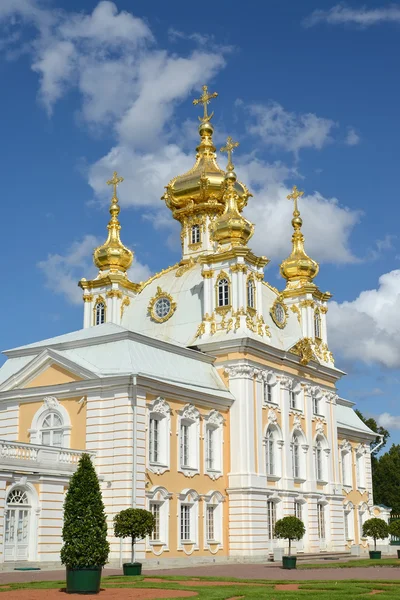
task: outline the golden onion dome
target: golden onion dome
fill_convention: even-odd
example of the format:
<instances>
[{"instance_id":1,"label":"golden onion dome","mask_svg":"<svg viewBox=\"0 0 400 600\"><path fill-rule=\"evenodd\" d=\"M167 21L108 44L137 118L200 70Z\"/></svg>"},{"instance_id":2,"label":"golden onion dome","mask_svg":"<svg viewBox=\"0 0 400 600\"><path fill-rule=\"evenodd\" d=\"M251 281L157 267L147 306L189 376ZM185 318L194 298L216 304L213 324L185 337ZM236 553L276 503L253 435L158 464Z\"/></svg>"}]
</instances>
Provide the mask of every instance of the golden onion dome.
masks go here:
<instances>
[{"instance_id":1,"label":"golden onion dome","mask_svg":"<svg viewBox=\"0 0 400 600\"><path fill-rule=\"evenodd\" d=\"M171 210L174 218L181 222L188 214L203 213L213 215L222 213L225 207L223 198L225 174L216 161L216 150L212 138L214 129L210 121L214 113L208 114L207 107L211 99L217 97L217 93L209 94L207 90L207 86L203 86L203 95L192 103L196 105L202 103L204 108L204 117L199 117L200 123L199 127L200 143L197 147L196 161L194 166L187 172L172 179L166 187L166 191L162 198ZM247 199L251 195L244 184L236 181L234 186L238 196L238 207L241 211L247 203Z\"/></svg>"},{"instance_id":2,"label":"golden onion dome","mask_svg":"<svg viewBox=\"0 0 400 600\"><path fill-rule=\"evenodd\" d=\"M113 186L113 196L111 200L110 210L111 218L107 227L108 231L108 237L104 244L98 247L94 251L93 258L95 265L99 268L101 272L108 271L112 273L126 273L133 261L133 252L122 244L120 237L121 226L118 219L120 208L117 196L117 185L123 181L123 177L118 177L117 172L114 171L113 178L106 183Z\"/></svg>"},{"instance_id":3,"label":"golden onion dome","mask_svg":"<svg viewBox=\"0 0 400 600\"><path fill-rule=\"evenodd\" d=\"M292 223L294 231L292 238L292 251L289 257L282 262L280 266L280 272L282 277L286 279L288 283L311 283L318 273L319 269L318 263L309 257L306 253L304 247L304 236L301 231L302 221L298 207L297 200L305 193L299 191L295 185L291 193L286 197L290 200L294 200L294 209Z\"/></svg>"},{"instance_id":4,"label":"golden onion dome","mask_svg":"<svg viewBox=\"0 0 400 600\"><path fill-rule=\"evenodd\" d=\"M220 150L228 152L228 162L227 171L225 175L223 188L224 190L223 199L225 206L224 213L216 218L211 227L211 233L212 239L222 245L229 244L232 246L246 246L248 241L252 236L254 232L254 225L243 217L240 213L239 208L239 196L236 187L237 179L232 160L232 151L239 145L238 142L233 142L232 138L228 137L227 144Z\"/></svg>"}]
</instances>

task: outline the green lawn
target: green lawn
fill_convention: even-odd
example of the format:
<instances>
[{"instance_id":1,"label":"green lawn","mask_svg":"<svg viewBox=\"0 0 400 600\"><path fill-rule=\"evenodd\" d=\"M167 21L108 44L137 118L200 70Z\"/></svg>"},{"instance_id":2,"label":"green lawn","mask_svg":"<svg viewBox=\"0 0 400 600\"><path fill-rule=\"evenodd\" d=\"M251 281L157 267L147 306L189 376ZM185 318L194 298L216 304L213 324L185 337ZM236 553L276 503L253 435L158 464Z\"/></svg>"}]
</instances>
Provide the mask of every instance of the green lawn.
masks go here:
<instances>
[{"instance_id":1,"label":"green lawn","mask_svg":"<svg viewBox=\"0 0 400 600\"><path fill-rule=\"evenodd\" d=\"M338 568L372 567L377 566L393 566L400 567L400 560L396 558L388 558L376 560L372 560L368 558L364 559L352 560L344 562L340 561L330 561L315 563L305 563L297 562L297 569L315 569Z\"/></svg>"},{"instance_id":2,"label":"green lawn","mask_svg":"<svg viewBox=\"0 0 400 600\"><path fill-rule=\"evenodd\" d=\"M226 586L194 586L190 584L190 579L186 577L158 577L163 582L148 582L146 577L103 577L102 582L102 588L136 588L134 587L180 590L192 590L197 592L199 600L226 600L236 596L245 599L290 600L350 600L363 599L367 600L374 589L382 591L377 596L377 600L398 600L400 596L400 582L392 582L336 581L323 582L319 581L305 582L289 582L298 584L298 590L292 591L280 591L275 589L275 585L285 583L283 571L281 581L256 581L230 580ZM0 585L0 592L8 592L12 589L44 589L63 588L65 584L64 580L55 582L37 582L33 583ZM218 578L195 578L207 581L224 581ZM101 600L101 594L97 597Z\"/></svg>"}]
</instances>

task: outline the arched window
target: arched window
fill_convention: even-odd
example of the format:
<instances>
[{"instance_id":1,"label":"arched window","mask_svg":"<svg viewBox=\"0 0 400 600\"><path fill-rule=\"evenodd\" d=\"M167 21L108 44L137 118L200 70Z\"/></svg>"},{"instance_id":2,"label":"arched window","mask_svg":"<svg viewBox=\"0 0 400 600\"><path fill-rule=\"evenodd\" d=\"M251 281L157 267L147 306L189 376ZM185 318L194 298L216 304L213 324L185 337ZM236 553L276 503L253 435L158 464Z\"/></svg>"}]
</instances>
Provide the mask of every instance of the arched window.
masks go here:
<instances>
[{"instance_id":1,"label":"arched window","mask_svg":"<svg viewBox=\"0 0 400 600\"><path fill-rule=\"evenodd\" d=\"M200 228L199 224L196 224L192 226L191 231L191 244L193 244L200 243L201 239L200 234Z\"/></svg>"},{"instance_id":2,"label":"arched window","mask_svg":"<svg viewBox=\"0 0 400 600\"><path fill-rule=\"evenodd\" d=\"M49 446L58 447L63 447L64 429L64 424L62 419L59 413L55 412L49 412L44 418L40 427L39 436L41 444Z\"/></svg>"},{"instance_id":3,"label":"arched window","mask_svg":"<svg viewBox=\"0 0 400 600\"><path fill-rule=\"evenodd\" d=\"M301 477L300 452L300 441L298 433L294 433L292 439L291 450L292 448L292 474L294 479L297 479Z\"/></svg>"},{"instance_id":4,"label":"arched window","mask_svg":"<svg viewBox=\"0 0 400 600\"><path fill-rule=\"evenodd\" d=\"M247 304L248 308L255 309L255 284L253 278L249 278L247 281Z\"/></svg>"},{"instance_id":5,"label":"arched window","mask_svg":"<svg viewBox=\"0 0 400 600\"><path fill-rule=\"evenodd\" d=\"M155 527L148 540L150 547L155 546L168 546L169 528L169 501L172 496L164 487L157 487L145 493L148 498L148 509L153 514L155 521Z\"/></svg>"},{"instance_id":6,"label":"arched window","mask_svg":"<svg viewBox=\"0 0 400 600\"><path fill-rule=\"evenodd\" d=\"M95 325L99 325L105 323L105 306L104 302L100 301L96 303L95 308Z\"/></svg>"},{"instance_id":7,"label":"arched window","mask_svg":"<svg viewBox=\"0 0 400 600\"><path fill-rule=\"evenodd\" d=\"M321 318L320 313L317 309L314 314L314 332L315 338L320 339L321 339L322 335L321 334Z\"/></svg>"},{"instance_id":8,"label":"arched window","mask_svg":"<svg viewBox=\"0 0 400 600\"><path fill-rule=\"evenodd\" d=\"M328 456L330 451L328 446L328 442L325 436L319 433L315 439L314 449L315 469L315 475L317 482L327 483L329 476L329 471L328 467L329 465Z\"/></svg>"},{"instance_id":9,"label":"arched window","mask_svg":"<svg viewBox=\"0 0 400 600\"><path fill-rule=\"evenodd\" d=\"M223 502L224 498L220 492L211 491L204 496L205 507L204 512L204 519L205 539L207 544L217 544L222 545L223 537Z\"/></svg>"},{"instance_id":10,"label":"arched window","mask_svg":"<svg viewBox=\"0 0 400 600\"><path fill-rule=\"evenodd\" d=\"M169 468L170 462L170 407L163 397L158 397L153 402L148 405L148 465L150 470L158 474L162 474Z\"/></svg>"},{"instance_id":11,"label":"arched window","mask_svg":"<svg viewBox=\"0 0 400 600\"><path fill-rule=\"evenodd\" d=\"M230 306L229 305L229 282L227 278L223 277L224 278L219 279L218 283L217 294L217 303L218 307Z\"/></svg>"}]
</instances>

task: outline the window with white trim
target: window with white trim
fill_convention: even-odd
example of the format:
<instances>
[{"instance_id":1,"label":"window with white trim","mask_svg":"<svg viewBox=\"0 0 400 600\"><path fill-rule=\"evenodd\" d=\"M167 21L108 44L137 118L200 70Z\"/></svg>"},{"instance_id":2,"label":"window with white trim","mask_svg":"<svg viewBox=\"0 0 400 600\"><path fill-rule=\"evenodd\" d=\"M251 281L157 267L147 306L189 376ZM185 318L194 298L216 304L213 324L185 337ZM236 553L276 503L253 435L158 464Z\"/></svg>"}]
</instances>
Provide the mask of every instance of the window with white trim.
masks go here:
<instances>
[{"instance_id":1,"label":"window with white trim","mask_svg":"<svg viewBox=\"0 0 400 600\"><path fill-rule=\"evenodd\" d=\"M223 277L224 278L219 279L217 285L217 302L219 307L229 306L230 302L230 295L229 282L227 278Z\"/></svg>"},{"instance_id":2,"label":"window with white trim","mask_svg":"<svg viewBox=\"0 0 400 600\"><path fill-rule=\"evenodd\" d=\"M153 515L155 519L155 528L150 536L149 535L148 542L150 547L159 545L168 546L169 530L169 501L172 495L163 487L158 487L146 491L146 495L148 499L148 509Z\"/></svg>"},{"instance_id":3,"label":"window with white trim","mask_svg":"<svg viewBox=\"0 0 400 600\"><path fill-rule=\"evenodd\" d=\"M290 407L291 409L295 409L297 408L296 395L294 391L290 389L289 393L290 403Z\"/></svg>"},{"instance_id":4,"label":"window with white trim","mask_svg":"<svg viewBox=\"0 0 400 600\"><path fill-rule=\"evenodd\" d=\"M200 242L201 241L200 230L200 225L198 224L194 224L191 229L191 244L195 244Z\"/></svg>"},{"instance_id":5,"label":"window with white trim","mask_svg":"<svg viewBox=\"0 0 400 600\"><path fill-rule=\"evenodd\" d=\"M269 382L264 382L264 402L267 403L273 403L273 388L272 384L268 383Z\"/></svg>"},{"instance_id":6,"label":"window with white trim","mask_svg":"<svg viewBox=\"0 0 400 600\"><path fill-rule=\"evenodd\" d=\"M314 314L314 330L315 338L320 339L321 339L322 335L321 330L322 330L321 323L321 318L319 310L316 310Z\"/></svg>"},{"instance_id":7,"label":"window with white trim","mask_svg":"<svg viewBox=\"0 0 400 600\"><path fill-rule=\"evenodd\" d=\"M191 541L191 522L190 513L192 506L187 504L181 504L180 511L180 537L181 541Z\"/></svg>"},{"instance_id":8,"label":"window with white trim","mask_svg":"<svg viewBox=\"0 0 400 600\"><path fill-rule=\"evenodd\" d=\"M325 526L325 509L324 505L321 504L317 504L317 508L318 530L318 536L320 540L325 540L326 535Z\"/></svg>"},{"instance_id":9,"label":"window with white trim","mask_svg":"<svg viewBox=\"0 0 400 600\"><path fill-rule=\"evenodd\" d=\"M148 460L149 468L154 472L161 474L169 468L170 460L170 407L163 397L158 397L148 405Z\"/></svg>"},{"instance_id":10,"label":"window with white trim","mask_svg":"<svg viewBox=\"0 0 400 600\"><path fill-rule=\"evenodd\" d=\"M200 412L192 405L186 405L183 410L179 413L178 427L179 437L178 435L179 451L179 470L185 473L190 474L199 471L199 452L200 432L199 428L200 418Z\"/></svg>"},{"instance_id":11,"label":"window with white trim","mask_svg":"<svg viewBox=\"0 0 400 600\"><path fill-rule=\"evenodd\" d=\"M179 547L182 547L186 544L194 544L197 548L198 542L198 505L199 495L193 490L185 490L179 497L178 515L179 515L178 525L179 529Z\"/></svg>"},{"instance_id":12,"label":"window with white trim","mask_svg":"<svg viewBox=\"0 0 400 600\"><path fill-rule=\"evenodd\" d=\"M315 447L315 463L316 477L317 481L323 481L324 479L323 466L323 458L322 451L323 453L322 444L321 442L318 438Z\"/></svg>"},{"instance_id":13,"label":"window with white trim","mask_svg":"<svg viewBox=\"0 0 400 600\"><path fill-rule=\"evenodd\" d=\"M154 541L159 541L160 539L160 503L158 502L150 502L149 508L155 520L155 526L153 531L151 535L151 540Z\"/></svg>"},{"instance_id":14,"label":"window with white trim","mask_svg":"<svg viewBox=\"0 0 400 600\"><path fill-rule=\"evenodd\" d=\"M249 278L247 281L247 306L250 308L255 309L255 284L253 278Z\"/></svg>"},{"instance_id":15,"label":"window with white trim","mask_svg":"<svg viewBox=\"0 0 400 600\"><path fill-rule=\"evenodd\" d=\"M342 482L344 486L352 486L352 454L351 449L342 449L341 453L342 473Z\"/></svg>"},{"instance_id":16,"label":"window with white trim","mask_svg":"<svg viewBox=\"0 0 400 600\"><path fill-rule=\"evenodd\" d=\"M52 411L46 414L42 421L39 432L40 443L44 445L56 447L64 447L64 424L61 415L57 412Z\"/></svg>"},{"instance_id":17,"label":"window with white trim","mask_svg":"<svg viewBox=\"0 0 400 600\"><path fill-rule=\"evenodd\" d=\"M276 458L274 433L269 426L267 432L265 441L266 459L266 474L272 476L276 475Z\"/></svg>"},{"instance_id":18,"label":"window with white trim","mask_svg":"<svg viewBox=\"0 0 400 600\"><path fill-rule=\"evenodd\" d=\"M271 540L275 538L276 511L276 502L269 500L267 502L267 531L268 539Z\"/></svg>"},{"instance_id":19,"label":"window with white trim","mask_svg":"<svg viewBox=\"0 0 400 600\"><path fill-rule=\"evenodd\" d=\"M222 473L223 432L223 417L218 411L212 410L209 414L204 417L204 421L205 463L205 472L213 475Z\"/></svg>"},{"instance_id":20,"label":"window with white trim","mask_svg":"<svg viewBox=\"0 0 400 600\"><path fill-rule=\"evenodd\" d=\"M319 410L320 402L320 398L314 396L312 399L313 407L313 413L314 415L318 415L320 414Z\"/></svg>"},{"instance_id":21,"label":"window with white trim","mask_svg":"<svg viewBox=\"0 0 400 600\"><path fill-rule=\"evenodd\" d=\"M204 506L205 530L205 538L206 544L222 544L223 534L222 520L223 516L223 496L218 492L211 492L204 497L205 502Z\"/></svg>"},{"instance_id":22,"label":"window with white trim","mask_svg":"<svg viewBox=\"0 0 400 600\"><path fill-rule=\"evenodd\" d=\"M102 301L98 301L95 306L95 325L99 325L105 323L105 316L106 310L105 303Z\"/></svg>"},{"instance_id":23,"label":"window with white trim","mask_svg":"<svg viewBox=\"0 0 400 600\"><path fill-rule=\"evenodd\" d=\"M292 455L292 475L294 479L298 479L301 475L300 458L300 439L297 433L294 433L292 439L291 447Z\"/></svg>"},{"instance_id":24,"label":"window with white trim","mask_svg":"<svg viewBox=\"0 0 400 600\"><path fill-rule=\"evenodd\" d=\"M302 517L303 510L303 506L302 502L296 501L294 503L294 514L298 519L303 520L303 515Z\"/></svg>"},{"instance_id":25,"label":"window with white trim","mask_svg":"<svg viewBox=\"0 0 400 600\"><path fill-rule=\"evenodd\" d=\"M357 484L357 488L360 489L364 489L365 487L365 456L363 451L357 451L356 456L356 468Z\"/></svg>"}]
</instances>

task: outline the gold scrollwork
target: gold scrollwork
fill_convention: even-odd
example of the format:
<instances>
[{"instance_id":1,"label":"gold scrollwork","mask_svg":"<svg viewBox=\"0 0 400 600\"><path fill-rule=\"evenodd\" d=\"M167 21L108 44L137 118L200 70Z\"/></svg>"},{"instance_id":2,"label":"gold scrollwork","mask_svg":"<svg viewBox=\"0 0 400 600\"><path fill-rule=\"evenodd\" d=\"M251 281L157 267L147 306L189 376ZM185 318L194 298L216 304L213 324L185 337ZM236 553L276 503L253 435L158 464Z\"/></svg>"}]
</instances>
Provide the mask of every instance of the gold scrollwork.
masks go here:
<instances>
[{"instance_id":1,"label":"gold scrollwork","mask_svg":"<svg viewBox=\"0 0 400 600\"><path fill-rule=\"evenodd\" d=\"M291 307L291 311L297 315L297 319L300 325L301 323L301 312L298 306L296 305L292 305Z\"/></svg>"},{"instance_id":2,"label":"gold scrollwork","mask_svg":"<svg viewBox=\"0 0 400 600\"><path fill-rule=\"evenodd\" d=\"M122 319L124 312L126 307L130 305L130 298L127 296L125 296L121 304L120 313L120 318Z\"/></svg>"},{"instance_id":3,"label":"gold scrollwork","mask_svg":"<svg viewBox=\"0 0 400 600\"><path fill-rule=\"evenodd\" d=\"M123 294L122 293L120 290L112 289L108 291L107 292L106 296L109 298L118 297L116 298L122 299Z\"/></svg>"},{"instance_id":4,"label":"gold scrollwork","mask_svg":"<svg viewBox=\"0 0 400 600\"><path fill-rule=\"evenodd\" d=\"M93 298L93 295L91 294L84 294L83 297L83 301L86 302L92 302Z\"/></svg>"},{"instance_id":5,"label":"gold scrollwork","mask_svg":"<svg viewBox=\"0 0 400 600\"><path fill-rule=\"evenodd\" d=\"M152 319L153 320L159 323L162 323L166 321L172 316L176 309L177 305L170 294L164 291L158 285L157 289L157 293L150 299L148 307L148 311ZM163 316L159 316L155 310L156 304L160 299L166 299L169 303L169 311Z\"/></svg>"}]
</instances>

